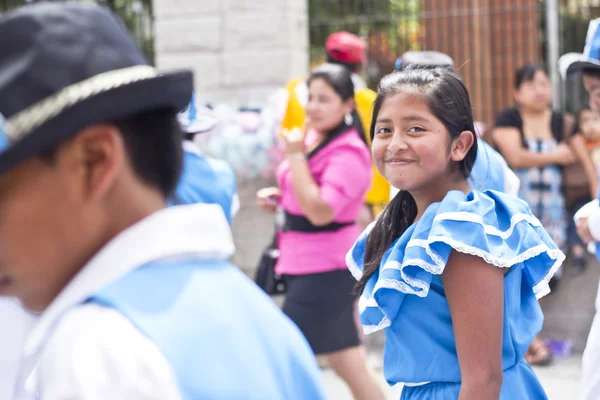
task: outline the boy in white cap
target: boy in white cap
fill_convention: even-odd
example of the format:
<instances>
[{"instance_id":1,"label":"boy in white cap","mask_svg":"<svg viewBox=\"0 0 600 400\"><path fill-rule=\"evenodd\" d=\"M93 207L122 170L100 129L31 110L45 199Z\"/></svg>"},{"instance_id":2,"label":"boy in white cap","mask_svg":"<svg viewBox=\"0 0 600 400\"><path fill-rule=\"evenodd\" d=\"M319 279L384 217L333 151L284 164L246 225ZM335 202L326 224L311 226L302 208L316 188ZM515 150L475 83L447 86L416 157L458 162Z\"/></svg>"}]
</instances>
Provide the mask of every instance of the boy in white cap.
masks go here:
<instances>
[{"instance_id":1,"label":"boy in white cap","mask_svg":"<svg viewBox=\"0 0 600 400\"><path fill-rule=\"evenodd\" d=\"M600 18L590 22L587 35L585 48L583 53L569 53L562 56L559 61L559 69L563 77L578 73L582 75L584 87L589 95L589 106L592 111L600 114ZM600 396L600 286L596 299L596 312L588 338L582 361L581 400L597 400ZM587 243L595 241L596 256L600 257L600 208L590 205L585 207L576 215L577 231L582 240ZM572 145L583 165L591 185L591 193L596 195L598 188L598 179L597 172L586 148L584 139L576 127L572 141Z\"/></svg>"}]
</instances>

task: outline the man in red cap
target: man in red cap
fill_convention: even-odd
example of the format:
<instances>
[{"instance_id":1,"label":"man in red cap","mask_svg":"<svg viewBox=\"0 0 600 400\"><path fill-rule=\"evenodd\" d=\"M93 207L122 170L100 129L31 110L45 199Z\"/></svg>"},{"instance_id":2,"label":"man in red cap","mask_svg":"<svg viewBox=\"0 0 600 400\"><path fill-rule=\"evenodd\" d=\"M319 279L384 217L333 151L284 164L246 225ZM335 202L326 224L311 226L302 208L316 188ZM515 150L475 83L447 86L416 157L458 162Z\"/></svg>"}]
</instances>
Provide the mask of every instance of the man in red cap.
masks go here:
<instances>
[{"instance_id":1,"label":"man in red cap","mask_svg":"<svg viewBox=\"0 0 600 400\"><path fill-rule=\"evenodd\" d=\"M328 62L344 65L352 71L352 77L355 91L357 92L367 87L366 83L359 73L366 58L366 42L355 34L343 31L339 31L330 35L326 41L325 46L327 54Z\"/></svg>"}]
</instances>

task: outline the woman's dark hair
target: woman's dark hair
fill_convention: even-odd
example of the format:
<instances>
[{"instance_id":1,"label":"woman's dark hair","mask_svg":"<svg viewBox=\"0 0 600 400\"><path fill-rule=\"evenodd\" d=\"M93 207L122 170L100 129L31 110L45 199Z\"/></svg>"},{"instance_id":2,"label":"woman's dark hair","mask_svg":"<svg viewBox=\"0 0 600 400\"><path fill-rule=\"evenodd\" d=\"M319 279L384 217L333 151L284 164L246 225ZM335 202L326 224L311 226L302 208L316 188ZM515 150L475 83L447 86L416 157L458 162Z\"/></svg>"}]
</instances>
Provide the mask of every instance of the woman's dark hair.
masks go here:
<instances>
[{"instance_id":1,"label":"woman's dark hair","mask_svg":"<svg viewBox=\"0 0 600 400\"><path fill-rule=\"evenodd\" d=\"M312 71L306 85L310 86L311 82L317 79L322 79L339 95L344 102L354 97L355 92L350 70L342 65L330 63L326 63L318 67ZM311 155L323 148L340 134L344 132L349 128L353 128L357 130L362 140L368 144L361 119L355 107L352 112L352 118L353 122L349 126L342 122L340 126L331 131L327 136L311 153Z\"/></svg>"},{"instance_id":2,"label":"woman's dark hair","mask_svg":"<svg viewBox=\"0 0 600 400\"><path fill-rule=\"evenodd\" d=\"M536 73L539 71L543 72L545 74L545 70L541 67L536 65L528 64L520 68L515 72L515 76L514 87L516 90L520 89L523 84L527 82L531 82L534 78Z\"/></svg>"},{"instance_id":3,"label":"woman's dark hair","mask_svg":"<svg viewBox=\"0 0 600 400\"><path fill-rule=\"evenodd\" d=\"M334 58L329 54L327 54L327 63L336 64L343 66L350 70L352 72L358 72L362 67L362 63L347 63L337 60Z\"/></svg>"},{"instance_id":4,"label":"woman's dark hair","mask_svg":"<svg viewBox=\"0 0 600 400\"><path fill-rule=\"evenodd\" d=\"M451 138L455 140L463 131L469 131L473 133L474 143L463 160L458 165L461 174L466 180L469 176L477 155L477 140L469 95L467 90L460 77L452 71L445 69L423 69L409 68L399 72L395 72L384 77L380 83L373 110L373 117L370 129L371 140L373 139L377 117L384 101L389 97L399 93L413 94L422 98L433 115L442 122ZM396 239L400 237L414 221L417 215L417 207L414 199L408 191L401 190L391 201L379 217L368 237L364 261L364 273L357 285L357 291L362 292L366 283L374 273L378 270L383 254Z\"/></svg>"}]
</instances>

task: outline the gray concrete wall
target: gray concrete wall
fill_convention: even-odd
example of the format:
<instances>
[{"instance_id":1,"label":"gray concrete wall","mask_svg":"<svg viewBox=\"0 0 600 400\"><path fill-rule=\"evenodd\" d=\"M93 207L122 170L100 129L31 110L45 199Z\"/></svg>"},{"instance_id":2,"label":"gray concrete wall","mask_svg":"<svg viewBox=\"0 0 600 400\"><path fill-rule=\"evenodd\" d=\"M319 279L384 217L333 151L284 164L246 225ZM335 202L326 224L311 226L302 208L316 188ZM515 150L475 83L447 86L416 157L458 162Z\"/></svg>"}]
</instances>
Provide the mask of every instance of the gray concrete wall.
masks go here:
<instances>
[{"instance_id":1,"label":"gray concrete wall","mask_svg":"<svg viewBox=\"0 0 600 400\"><path fill-rule=\"evenodd\" d=\"M261 104L273 90L285 84L289 78L306 74L309 62L308 45L308 19L307 0L154 0L156 64L158 68L192 68L195 72L195 85L199 102L233 102L240 105Z\"/></svg>"},{"instance_id":2,"label":"gray concrete wall","mask_svg":"<svg viewBox=\"0 0 600 400\"><path fill-rule=\"evenodd\" d=\"M191 68L195 73L196 98L199 103L225 104L237 106L262 105L273 91L284 86L290 78L307 74L309 64L308 41L308 0L154 0L156 65L160 69ZM255 202L256 190L274 183L264 178L251 181L240 180L239 189L241 209L233 224L233 228L237 251L232 261L251 274L263 248L271 238L273 224L272 217L260 211Z\"/></svg>"}]
</instances>

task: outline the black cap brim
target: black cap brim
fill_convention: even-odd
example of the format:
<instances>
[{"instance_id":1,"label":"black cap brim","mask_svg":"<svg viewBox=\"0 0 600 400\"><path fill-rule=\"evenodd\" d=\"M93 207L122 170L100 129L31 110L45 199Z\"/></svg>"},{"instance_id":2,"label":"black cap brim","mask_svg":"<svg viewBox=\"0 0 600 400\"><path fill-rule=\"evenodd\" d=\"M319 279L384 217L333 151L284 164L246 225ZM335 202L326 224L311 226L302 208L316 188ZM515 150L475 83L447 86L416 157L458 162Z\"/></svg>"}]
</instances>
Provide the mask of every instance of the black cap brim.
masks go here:
<instances>
[{"instance_id":1,"label":"black cap brim","mask_svg":"<svg viewBox=\"0 0 600 400\"><path fill-rule=\"evenodd\" d=\"M191 71L183 70L160 74L155 77L130 83L114 88L102 91L67 107L55 116L45 121L8 147L0 153L0 174L3 173L29 158L58 145L76 134L84 128L95 124L114 121L147 111L162 109L171 109L176 113L185 108L191 99L193 88L193 75ZM10 124L10 119L6 122Z\"/></svg>"},{"instance_id":2,"label":"black cap brim","mask_svg":"<svg viewBox=\"0 0 600 400\"><path fill-rule=\"evenodd\" d=\"M595 71L600 71L600 62L591 60L589 61L581 61L575 62L568 67L566 72L566 76L570 76L574 74L592 70Z\"/></svg>"},{"instance_id":3,"label":"black cap brim","mask_svg":"<svg viewBox=\"0 0 600 400\"><path fill-rule=\"evenodd\" d=\"M560 57L558 61L558 68L560 73L563 78L566 78L575 74L591 70L595 71L600 69L600 61L596 60L585 55L581 53L567 53Z\"/></svg>"}]
</instances>

